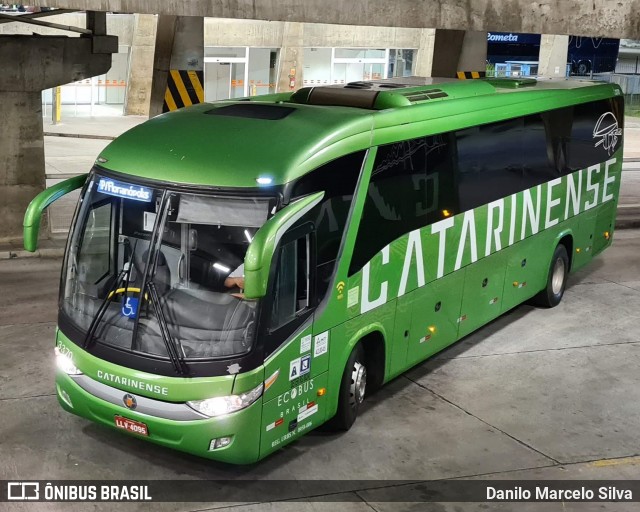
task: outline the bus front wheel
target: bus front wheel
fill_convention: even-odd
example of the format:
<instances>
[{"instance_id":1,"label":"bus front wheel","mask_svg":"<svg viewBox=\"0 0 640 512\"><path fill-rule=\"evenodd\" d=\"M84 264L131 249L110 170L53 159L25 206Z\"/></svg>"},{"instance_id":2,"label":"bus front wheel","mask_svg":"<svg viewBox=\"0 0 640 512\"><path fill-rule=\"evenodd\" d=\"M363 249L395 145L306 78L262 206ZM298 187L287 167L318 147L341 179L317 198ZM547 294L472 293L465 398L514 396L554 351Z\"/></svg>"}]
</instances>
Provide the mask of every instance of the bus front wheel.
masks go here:
<instances>
[{"instance_id":1,"label":"bus front wheel","mask_svg":"<svg viewBox=\"0 0 640 512\"><path fill-rule=\"evenodd\" d=\"M536 305L549 308L557 306L561 302L566 286L569 267L569 260L567 250L565 246L561 244L556 247L552 257L546 286L539 294L534 297L533 301Z\"/></svg>"},{"instance_id":2,"label":"bus front wheel","mask_svg":"<svg viewBox=\"0 0 640 512\"><path fill-rule=\"evenodd\" d=\"M353 349L347 362L342 378L339 393L337 414L326 425L332 430L340 430L344 431L349 430L355 421L361 404L365 396L367 380L367 372L365 364L364 350L360 342Z\"/></svg>"}]
</instances>

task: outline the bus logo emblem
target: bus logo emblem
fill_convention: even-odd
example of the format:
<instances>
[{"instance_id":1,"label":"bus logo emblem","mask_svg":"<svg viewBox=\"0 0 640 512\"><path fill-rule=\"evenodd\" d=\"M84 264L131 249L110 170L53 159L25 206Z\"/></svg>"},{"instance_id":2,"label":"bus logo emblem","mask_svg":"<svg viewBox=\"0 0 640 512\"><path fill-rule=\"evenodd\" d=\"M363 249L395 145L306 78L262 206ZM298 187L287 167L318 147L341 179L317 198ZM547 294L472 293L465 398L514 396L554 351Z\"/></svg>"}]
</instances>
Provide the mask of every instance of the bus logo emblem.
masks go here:
<instances>
[{"instance_id":1,"label":"bus logo emblem","mask_svg":"<svg viewBox=\"0 0 640 512\"><path fill-rule=\"evenodd\" d=\"M123 398L123 402L125 406L129 409L134 410L137 406L137 401L134 396L130 394L126 394Z\"/></svg>"},{"instance_id":2,"label":"bus logo emblem","mask_svg":"<svg viewBox=\"0 0 640 512\"><path fill-rule=\"evenodd\" d=\"M594 128L593 135L594 140L599 138L594 147L602 146L611 156L618 142L618 138L622 135L622 131L619 127L617 119L612 112L606 112L600 116Z\"/></svg>"}]
</instances>

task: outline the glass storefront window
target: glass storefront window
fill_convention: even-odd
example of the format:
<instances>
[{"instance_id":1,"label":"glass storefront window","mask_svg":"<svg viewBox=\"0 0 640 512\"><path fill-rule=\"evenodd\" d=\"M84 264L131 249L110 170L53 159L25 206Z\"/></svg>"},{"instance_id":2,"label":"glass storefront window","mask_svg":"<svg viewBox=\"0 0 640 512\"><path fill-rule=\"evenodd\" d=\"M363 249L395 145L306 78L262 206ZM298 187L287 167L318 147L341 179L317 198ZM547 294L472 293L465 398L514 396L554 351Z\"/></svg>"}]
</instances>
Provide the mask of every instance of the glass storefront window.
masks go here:
<instances>
[{"instance_id":1,"label":"glass storefront window","mask_svg":"<svg viewBox=\"0 0 640 512\"><path fill-rule=\"evenodd\" d=\"M249 95L253 96L276 93L277 82L278 49L274 48L250 48L249 53Z\"/></svg>"},{"instance_id":2,"label":"glass storefront window","mask_svg":"<svg viewBox=\"0 0 640 512\"><path fill-rule=\"evenodd\" d=\"M388 73L388 77L407 77L413 75L413 63L415 50L411 49L389 49Z\"/></svg>"},{"instance_id":3,"label":"glass storefront window","mask_svg":"<svg viewBox=\"0 0 640 512\"><path fill-rule=\"evenodd\" d=\"M205 101L214 101L275 93L276 87L278 48L263 48L231 47L227 48L213 47L205 47L204 91L205 95Z\"/></svg>"},{"instance_id":4,"label":"glass storefront window","mask_svg":"<svg viewBox=\"0 0 640 512\"><path fill-rule=\"evenodd\" d=\"M349 48L335 48L335 57L339 58L374 59L385 59L385 49Z\"/></svg>"},{"instance_id":5,"label":"glass storefront window","mask_svg":"<svg viewBox=\"0 0 640 512\"><path fill-rule=\"evenodd\" d=\"M204 57L228 57L245 58L246 47L204 47Z\"/></svg>"}]
</instances>

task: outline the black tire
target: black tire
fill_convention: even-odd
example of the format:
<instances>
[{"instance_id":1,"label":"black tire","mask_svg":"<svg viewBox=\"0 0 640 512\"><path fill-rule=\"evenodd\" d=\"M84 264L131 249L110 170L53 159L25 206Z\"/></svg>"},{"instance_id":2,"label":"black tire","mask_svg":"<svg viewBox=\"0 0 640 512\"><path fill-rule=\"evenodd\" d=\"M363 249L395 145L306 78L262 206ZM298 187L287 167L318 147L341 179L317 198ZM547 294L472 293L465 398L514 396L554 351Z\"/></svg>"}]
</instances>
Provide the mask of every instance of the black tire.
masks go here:
<instances>
[{"instance_id":1,"label":"black tire","mask_svg":"<svg viewBox=\"0 0 640 512\"><path fill-rule=\"evenodd\" d=\"M354 348L347 362L342 378L339 393L337 414L325 424L331 430L348 431L356 420L360 407L365 395L367 374L365 364L364 351L361 344L357 344ZM358 388L357 384L361 384L362 388Z\"/></svg>"},{"instance_id":2,"label":"black tire","mask_svg":"<svg viewBox=\"0 0 640 512\"><path fill-rule=\"evenodd\" d=\"M531 300L534 304L542 307L551 308L556 306L561 302L566 286L569 267L569 257L565 246L561 244L556 247L550 264L546 287Z\"/></svg>"},{"instance_id":3,"label":"black tire","mask_svg":"<svg viewBox=\"0 0 640 512\"><path fill-rule=\"evenodd\" d=\"M585 76L589 74L591 70L590 62L586 62L582 61L584 62L579 62L577 66L577 74L580 76Z\"/></svg>"}]
</instances>

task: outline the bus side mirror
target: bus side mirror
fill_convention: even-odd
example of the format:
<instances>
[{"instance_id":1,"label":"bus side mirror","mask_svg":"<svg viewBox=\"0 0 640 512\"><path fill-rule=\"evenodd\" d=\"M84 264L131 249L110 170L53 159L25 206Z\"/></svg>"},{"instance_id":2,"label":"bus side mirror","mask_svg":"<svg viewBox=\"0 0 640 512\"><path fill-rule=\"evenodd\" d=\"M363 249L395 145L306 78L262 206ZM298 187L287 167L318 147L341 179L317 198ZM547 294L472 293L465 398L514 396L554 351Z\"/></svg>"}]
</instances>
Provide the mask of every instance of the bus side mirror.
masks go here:
<instances>
[{"instance_id":1,"label":"bus side mirror","mask_svg":"<svg viewBox=\"0 0 640 512\"><path fill-rule=\"evenodd\" d=\"M52 203L68 193L82 187L86 181L88 174L84 174L66 180L51 187L38 194L29 204L25 213L23 224L24 249L30 252L35 252L38 244L38 237L42 214L45 209Z\"/></svg>"},{"instance_id":2,"label":"bus side mirror","mask_svg":"<svg viewBox=\"0 0 640 512\"><path fill-rule=\"evenodd\" d=\"M280 239L293 224L321 201L324 196L324 192L318 192L292 202L267 221L256 233L247 251L244 262L245 283L244 294L245 299L257 299L266 296L270 270L273 258Z\"/></svg>"}]
</instances>

